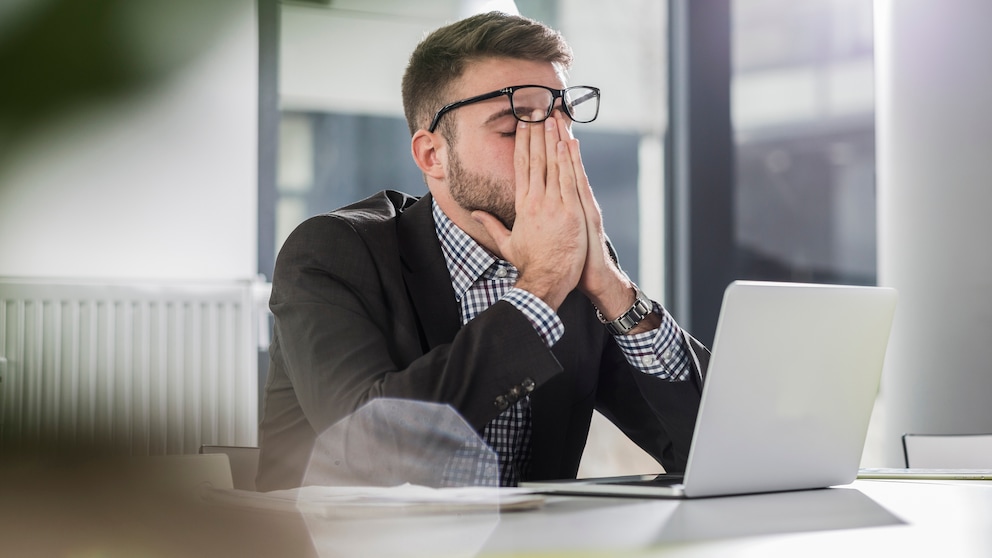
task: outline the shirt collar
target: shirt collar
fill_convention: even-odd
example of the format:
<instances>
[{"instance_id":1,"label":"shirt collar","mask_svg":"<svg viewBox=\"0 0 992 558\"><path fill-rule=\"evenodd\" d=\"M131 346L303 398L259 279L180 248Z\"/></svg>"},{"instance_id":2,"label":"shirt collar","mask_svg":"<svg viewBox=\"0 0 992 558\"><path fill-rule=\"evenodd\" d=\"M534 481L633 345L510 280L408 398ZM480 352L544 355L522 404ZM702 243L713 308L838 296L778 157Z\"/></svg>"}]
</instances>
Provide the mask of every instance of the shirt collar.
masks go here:
<instances>
[{"instance_id":1,"label":"shirt collar","mask_svg":"<svg viewBox=\"0 0 992 558\"><path fill-rule=\"evenodd\" d=\"M436 231L452 282L457 300L461 301L466 291L490 268L501 261L490 253L450 220L446 214L441 210L436 200L432 200L432 208Z\"/></svg>"}]
</instances>

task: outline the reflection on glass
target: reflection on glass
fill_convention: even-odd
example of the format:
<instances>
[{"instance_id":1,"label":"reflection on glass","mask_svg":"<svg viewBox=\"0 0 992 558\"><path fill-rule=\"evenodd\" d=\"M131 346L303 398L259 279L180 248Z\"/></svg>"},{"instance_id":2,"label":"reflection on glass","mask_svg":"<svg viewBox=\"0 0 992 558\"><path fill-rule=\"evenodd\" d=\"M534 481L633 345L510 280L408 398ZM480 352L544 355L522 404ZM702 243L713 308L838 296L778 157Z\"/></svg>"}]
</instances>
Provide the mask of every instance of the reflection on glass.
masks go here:
<instances>
[{"instance_id":1,"label":"reflection on glass","mask_svg":"<svg viewBox=\"0 0 992 558\"><path fill-rule=\"evenodd\" d=\"M411 400L381 398L373 400L348 417L333 425L318 438L298 496L298 507L304 518L316 552L322 558L342 556L474 556L499 523L499 503L475 507L454 503L449 510L429 504L403 504L402 495L422 487L443 488L476 486L497 487L499 478L496 455L470 426L450 406ZM350 506L347 501L327 509L327 494L320 492L326 486L390 487L390 495L397 497L395 506L387 502L375 502L375 491L368 490L370 500L357 500Z\"/></svg>"},{"instance_id":2,"label":"reflection on glass","mask_svg":"<svg viewBox=\"0 0 992 558\"><path fill-rule=\"evenodd\" d=\"M499 486L497 457L471 426L450 406L413 400L380 398L373 400L348 417L333 425L318 436L302 485L387 487L410 484L434 488L468 486Z\"/></svg>"}]
</instances>

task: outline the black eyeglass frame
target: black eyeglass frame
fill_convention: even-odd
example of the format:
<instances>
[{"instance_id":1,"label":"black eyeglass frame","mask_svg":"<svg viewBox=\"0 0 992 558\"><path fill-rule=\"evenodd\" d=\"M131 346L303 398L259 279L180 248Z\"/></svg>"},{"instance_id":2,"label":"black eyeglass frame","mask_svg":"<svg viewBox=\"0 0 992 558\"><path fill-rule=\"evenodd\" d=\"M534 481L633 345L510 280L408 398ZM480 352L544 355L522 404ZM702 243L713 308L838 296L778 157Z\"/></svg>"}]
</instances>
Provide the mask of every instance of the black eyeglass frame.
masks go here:
<instances>
[{"instance_id":1,"label":"black eyeglass frame","mask_svg":"<svg viewBox=\"0 0 992 558\"><path fill-rule=\"evenodd\" d=\"M598 117L600 93L600 89L592 86L571 86L561 90L539 85L519 85L504 88L450 103L444 106L434 115L428 131L434 133L443 115L455 109L471 104L499 97L504 95L508 97L511 107L511 112L518 121L533 123L542 122L548 118L554 110L555 100L564 97L567 92L574 89L589 89L597 100L596 111L592 118L584 120L576 119L569 108L567 103L562 102L562 108L573 122L584 123L592 122ZM517 113L513 105L513 94L516 90L533 87L540 88L551 92L552 98L544 117L536 120L524 120Z\"/></svg>"}]
</instances>

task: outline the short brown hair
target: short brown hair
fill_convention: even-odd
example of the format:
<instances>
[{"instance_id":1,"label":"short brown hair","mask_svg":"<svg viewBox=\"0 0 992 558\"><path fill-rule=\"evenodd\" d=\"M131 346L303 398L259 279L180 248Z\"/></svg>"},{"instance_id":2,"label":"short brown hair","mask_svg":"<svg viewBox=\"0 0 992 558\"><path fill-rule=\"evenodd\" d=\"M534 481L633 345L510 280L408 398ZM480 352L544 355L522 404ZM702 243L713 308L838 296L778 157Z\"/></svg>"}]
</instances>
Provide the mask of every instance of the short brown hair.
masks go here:
<instances>
[{"instance_id":1,"label":"short brown hair","mask_svg":"<svg viewBox=\"0 0 992 558\"><path fill-rule=\"evenodd\" d=\"M428 127L435 113L443 106L455 99L446 99L452 83L463 74L466 64L484 58L497 57L554 63L561 72L568 69L572 62L572 51L560 33L539 22L524 17L498 12L490 12L470 17L438 29L427 35L413 51L402 80L402 95L405 114L411 135L419 129ZM442 123L441 130L446 137L450 136L451 129Z\"/></svg>"}]
</instances>

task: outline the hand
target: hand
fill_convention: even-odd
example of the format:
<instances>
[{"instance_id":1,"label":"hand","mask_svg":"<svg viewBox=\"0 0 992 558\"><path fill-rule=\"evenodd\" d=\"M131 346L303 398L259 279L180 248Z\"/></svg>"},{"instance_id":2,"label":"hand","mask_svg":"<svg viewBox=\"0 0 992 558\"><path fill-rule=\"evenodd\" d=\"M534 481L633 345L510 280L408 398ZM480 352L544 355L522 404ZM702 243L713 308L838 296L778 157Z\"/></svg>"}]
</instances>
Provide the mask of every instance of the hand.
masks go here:
<instances>
[{"instance_id":1,"label":"hand","mask_svg":"<svg viewBox=\"0 0 992 558\"><path fill-rule=\"evenodd\" d=\"M497 246L502 257L516 266L521 274L515 286L533 293L556 310L578 283L584 267L588 246L585 215L569 150L560 132L565 124L553 116L541 123L518 123L514 154L516 219L511 232L493 215L480 211L473 212L472 217L482 224Z\"/></svg>"},{"instance_id":2,"label":"hand","mask_svg":"<svg viewBox=\"0 0 992 558\"><path fill-rule=\"evenodd\" d=\"M565 138L569 153L569 161L572 167L571 175L575 177L578 193L583 209L587 237L585 263L577 286L605 316L612 319L620 315L632 306L635 298L633 284L619 268L610 256L603 224L601 210L595 198L581 159L578 140L574 138L564 122L559 122L559 134Z\"/></svg>"}]
</instances>

